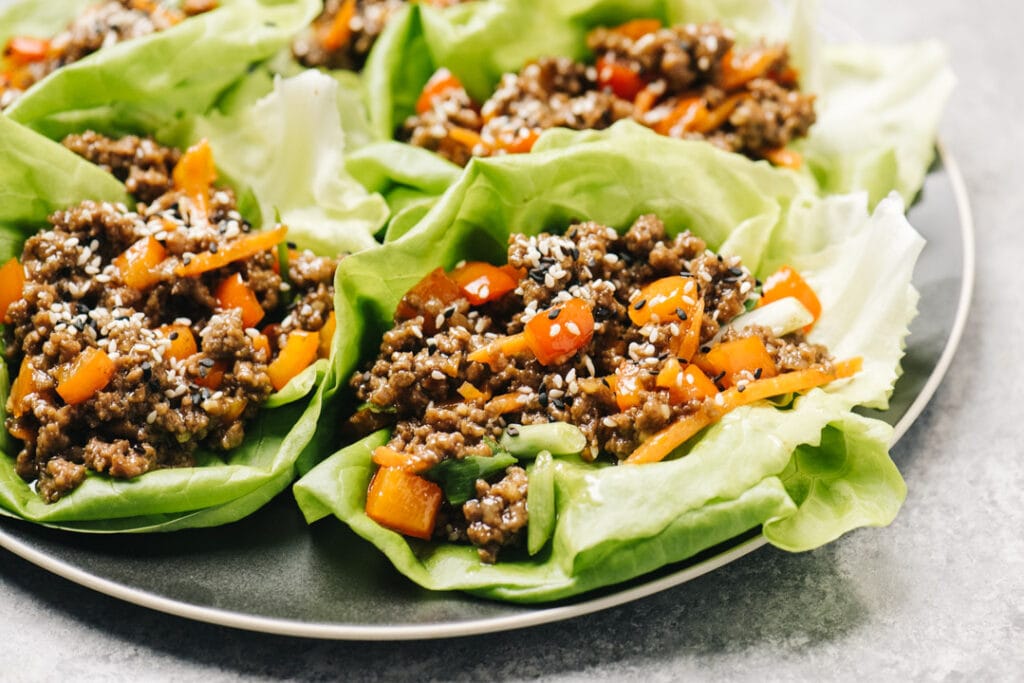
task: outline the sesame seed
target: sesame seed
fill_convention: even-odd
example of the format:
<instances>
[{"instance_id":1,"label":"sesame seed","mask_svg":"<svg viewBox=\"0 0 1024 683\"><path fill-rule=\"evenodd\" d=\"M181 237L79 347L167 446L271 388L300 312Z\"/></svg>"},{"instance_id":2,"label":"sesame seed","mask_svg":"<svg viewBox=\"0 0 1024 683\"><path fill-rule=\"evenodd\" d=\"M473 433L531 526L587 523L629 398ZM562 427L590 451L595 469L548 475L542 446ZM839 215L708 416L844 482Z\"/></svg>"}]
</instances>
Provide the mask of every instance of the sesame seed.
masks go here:
<instances>
[{"instance_id":1,"label":"sesame seed","mask_svg":"<svg viewBox=\"0 0 1024 683\"><path fill-rule=\"evenodd\" d=\"M446 378L444 374L438 370L433 370L430 376L435 380L442 381Z\"/></svg>"},{"instance_id":2,"label":"sesame seed","mask_svg":"<svg viewBox=\"0 0 1024 683\"><path fill-rule=\"evenodd\" d=\"M551 326L549 332L549 336L553 338L557 336L561 331L561 325L556 323Z\"/></svg>"},{"instance_id":3,"label":"sesame seed","mask_svg":"<svg viewBox=\"0 0 1024 683\"><path fill-rule=\"evenodd\" d=\"M560 314L562 309L556 308L549 312L547 316L549 320L553 320L557 319Z\"/></svg>"},{"instance_id":4,"label":"sesame seed","mask_svg":"<svg viewBox=\"0 0 1024 683\"><path fill-rule=\"evenodd\" d=\"M638 311L642 309L646 305L647 301L646 299L641 299L641 300L634 304L633 308Z\"/></svg>"},{"instance_id":5,"label":"sesame seed","mask_svg":"<svg viewBox=\"0 0 1024 683\"><path fill-rule=\"evenodd\" d=\"M571 321L565 324L565 326L572 334L577 336L581 335L581 330L575 322Z\"/></svg>"}]
</instances>

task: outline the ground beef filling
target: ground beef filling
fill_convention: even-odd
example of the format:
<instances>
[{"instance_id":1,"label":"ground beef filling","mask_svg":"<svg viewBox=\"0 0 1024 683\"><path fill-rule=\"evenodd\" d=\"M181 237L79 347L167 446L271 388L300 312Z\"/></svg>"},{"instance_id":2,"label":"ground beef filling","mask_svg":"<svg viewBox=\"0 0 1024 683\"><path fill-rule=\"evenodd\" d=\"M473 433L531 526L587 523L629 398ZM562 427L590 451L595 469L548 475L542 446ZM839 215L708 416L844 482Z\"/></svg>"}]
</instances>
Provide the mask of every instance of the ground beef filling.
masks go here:
<instances>
[{"instance_id":1,"label":"ground beef filling","mask_svg":"<svg viewBox=\"0 0 1024 683\"><path fill-rule=\"evenodd\" d=\"M175 276L174 267L204 251L227 248L250 231L229 191L210 189L208 217L199 219L185 196L165 180L166 192L132 212L122 205L87 201L49 217L50 228L26 240L21 260L26 276L22 298L10 305L5 335L7 362L23 388L10 394L6 427L24 444L16 460L17 471L50 503L81 484L89 470L128 479L153 469L194 465L197 448L225 451L241 445L246 424L273 390L267 366L293 330L319 331L331 310L335 261L294 251L288 269L295 302L286 308L281 301L287 286L277 271L277 257L266 251L191 278ZM88 133L68 145L103 164L121 177L142 178L153 172L168 175L177 153L140 138L110 140ZM110 381L87 399L68 403L56 389L85 352L101 350L114 365ZM279 318L269 339L269 349L256 343L260 332L243 324L240 308L222 309L216 291L224 279L238 275L268 314L264 322ZM167 259L154 270L159 280L142 290L128 286L114 261L130 247L152 238L166 251ZM182 335L194 339L195 353L180 355L170 350Z\"/></svg>"},{"instance_id":2,"label":"ground beef filling","mask_svg":"<svg viewBox=\"0 0 1024 683\"><path fill-rule=\"evenodd\" d=\"M292 50L296 59L306 67L336 69L361 70L372 47L392 16L407 4L407 0L355 0L353 9L353 0L326 0L323 10L309 29L293 43ZM431 0L428 4L442 7L458 4L468 0Z\"/></svg>"},{"instance_id":3,"label":"ground beef filling","mask_svg":"<svg viewBox=\"0 0 1024 683\"><path fill-rule=\"evenodd\" d=\"M178 9L166 6L157 0L108 0L89 7L62 32L41 44L41 50L30 54L17 53L10 42L5 50L3 66L10 68L0 68L0 110L10 105L27 89L61 67L80 60L105 47L168 29L186 18L212 10L218 5L214 0L185 0Z\"/></svg>"},{"instance_id":4,"label":"ground beef filling","mask_svg":"<svg viewBox=\"0 0 1024 683\"><path fill-rule=\"evenodd\" d=\"M764 66L756 77L740 81L726 66L734 64L734 36L715 24L691 25L657 29L634 39L619 30L600 28L590 34L588 44L598 62L588 65L565 58L541 58L516 74L505 74L492 97L478 107L460 87L447 88L433 97L430 108L408 119L399 131L399 137L463 165L472 157L528 151L539 133L550 128L603 129L627 117L666 135L689 139L704 139L724 149L756 158L769 157L794 139L805 135L815 120L814 97L797 91L797 78L784 48L759 46L745 55L763 55Z\"/></svg>"},{"instance_id":5,"label":"ground beef filling","mask_svg":"<svg viewBox=\"0 0 1024 683\"><path fill-rule=\"evenodd\" d=\"M598 223L576 223L563 235L512 236L508 250L508 264L523 275L516 289L497 300L474 307L463 297L454 301L428 296L406 299L416 314L402 317L384 336L377 359L350 380L358 398L368 406L357 413L349 425L364 434L386 426L394 427L388 447L411 457L421 472L446 459L493 455L492 445L511 423L525 425L559 421L577 426L588 440L582 457L624 459L642 443L674 421L701 408L702 400L674 403L655 380L668 361L674 360L673 343L682 334L678 319L634 324L628 311L644 304L639 298L641 288L664 277L686 275L695 279L705 312L699 342L706 344L756 300L758 283L737 258L714 254L702 240L687 231L670 238L661 219L645 214L624 234ZM485 561L493 561L499 548L518 543L526 518L522 477L508 469L503 482L477 481L477 496L459 508L447 509L435 532L438 537L474 543ZM595 322L592 340L565 362L544 366L531 354L509 355L492 364L469 361L466 356L500 337L521 332L529 320L570 300L577 297L589 304ZM723 339L757 335L781 371L818 367L831 371L831 360L825 348L807 343L800 332L779 338L763 327L725 332ZM621 409L608 379L625 369L636 379L636 402ZM489 398L517 393L518 409L499 408ZM484 396L467 400L460 390L468 383Z\"/></svg>"}]
</instances>

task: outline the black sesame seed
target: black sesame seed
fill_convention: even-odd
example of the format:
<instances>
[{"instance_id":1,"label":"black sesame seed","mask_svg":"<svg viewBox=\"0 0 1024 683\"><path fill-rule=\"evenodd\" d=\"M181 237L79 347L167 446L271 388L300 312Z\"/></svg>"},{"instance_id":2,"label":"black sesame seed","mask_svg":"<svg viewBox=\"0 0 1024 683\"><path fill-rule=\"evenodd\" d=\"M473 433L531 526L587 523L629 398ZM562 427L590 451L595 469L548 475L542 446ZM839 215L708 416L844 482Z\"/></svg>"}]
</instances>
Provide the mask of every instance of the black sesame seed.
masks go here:
<instances>
[{"instance_id":1,"label":"black sesame seed","mask_svg":"<svg viewBox=\"0 0 1024 683\"><path fill-rule=\"evenodd\" d=\"M565 404L563 400L558 398L553 398L555 399L551 399L551 404L556 408L561 410L565 408Z\"/></svg>"},{"instance_id":2,"label":"black sesame seed","mask_svg":"<svg viewBox=\"0 0 1024 683\"><path fill-rule=\"evenodd\" d=\"M557 308L550 311L547 316L549 320L553 320L557 319L563 309Z\"/></svg>"},{"instance_id":3,"label":"black sesame seed","mask_svg":"<svg viewBox=\"0 0 1024 683\"><path fill-rule=\"evenodd\" d=\"M577 260L579 259L579 255L580 253L578 248L574 247L573 247L569 249L573 259L573 260Z\"/></svg>"},{"instance_id":4,"label":"black sesame seed","mask_svg":"<svg viewBox=\"0 0 1024 683\"><path fill-rule=\"evenodd\" d=\"M183 257L183 264L187 266L191 263L191 257L187 255Z\"/></svg>"},{"instance_id":5,"label":"black sesame seed","mask_svg":"<svg viewBox=\"0 0 1024 683\"><path fill-rule=\"evenodd\" d=\"M755 286L759 288L762 287L762 281L758 279L755 279Z\"/></svg>"},{"instance_id":6,"label":"black sesame seed","mask_svg":"<svg viewBox=\"0 0 1024 683\"><path fill-rule=\"evenodd\" d=\"M734 276L739 277L743 275L743 270L738 267L732 267L728 269L729 273Z\"/></svg>"},{"instance_id":7,"label":"black sesame seed","mask_svg":"<svg viewBox=\"0 0 1024 683\"><path fill-rule=\"evenodd\" d=\"M450 319L454 314L456 310L455 306L451 306L444 310L443 314L446 319Z\"/></svg>"},{"instance_id":8,"label":"black sesame seed","mask_svg":"<svg viewBox=\"0 0 1024 683\"><path fill-rule=\"evenodd\" d=\"M82 320L78 319L74 319L71 324L79 331L84 331L86 326L86 322Z\"/></svg>"},{"instance_id":9,"label":"black sesame seed","mask_svg":"<svg viewBox=\"0 0 1024 683\"><path fill-rule=\"evenodd\" d=\"M529 272L528 277L535 282L539 284L544 282L545 278L545 272L540 269L534 269Z\"/></svg>"},{"instance_id":10,"label":"black sesame seed","mask_svg":"<svg viewBox=\"0 0 1024 683\"><path fill-rule=\"evenodd\" d=\"M705 354L709 352L710 351L710 347L705 345L700 347L700 352Z\"/></svg>"},{"instance_id":11,"label":"black sesame seed","mask_svg":"<svg viewBox=\"0 0 1024 683\"><path fill-rule=\"evenodd\" d=\"M513 424L508 426L506 430L507 434L511 437L515 437L519 436L519 430L518 426Z\"/></svg>"},{"instance_id":12,"label":"black sesame seed","mask_svg":"<svg viewBox=\"0 0 1024 683\"><path fill-rule=\"evenodd\" d=\"M75 309L77 314L82 315L88 314L89 308L83 304L77 303Z\"/></svg>"},{"instance_id":13,"label":"black sesame seed","mask_svg":"<svg viewBox=\"0 0 1024 683\"><path fill-rule=\"evenodd\" d=\"M753 375L755 379L760 379L762 375L763 371L762 368L758 368L754 371Z\"/></svg>"},{"instance_id":14,"label":"black sesame seed","mask_svg":"<svg viewBox=\"0 0 1024 683\"><path fill-rule=\"evenodd\" d=\"M603 305L599 305L594 308L592 313L595 320L599 322L607 320L611 318L614 312L609 308Z\"/></svg>"},{"instance_id":15,"label":"black sesame seed","mask_svg":"<svg viewBox=\"0 0 1024 683\"><path fill-rule=\"evenodd\" d=\"M675 312L681 321L686 321L688 317L686 311L681 308L676 308Z\"/></svg>"},{"instance_id":16,"label":"black sesame seed","mask_svg":"<svg viewBox=\"0 0 1024 683\"><path fill-rule=\"evenodd\" d=\"M177 340L179 337L179 332L175 331L172 331L169 336L169 340L173 341Z\"/></svg>"},{"instance_id":17,"label":"black sesame seed","mask_svg":"<svg viewBox=\"0 0 1024 683\"><path fill-rule=\"evenodd\" d=\"M250 232L252 228L250 224L246 223L242 223L241 228L242 232L246 233Z\"/></svg>"},{"instance_id":18,"label":"black sesame seed","mask_svg":"<svg viewBox=\"0 0 1024 683\"><path fill-rule=\"evenodd\" d=\"M737 391L741 393L745 391L746 386L747 385L741 384L737 386Z\"/></svg>"},{"instance_id":19,"label":"black sesame seed","mask_svg":"<svg viewBox=\"0 0 1024 683\"><path fill-rule=\"evenodd\" d=\"M724 260L722 255L721 254L717 254L716 256L718 261L721 262Z\"/></svg>"},{"instance_id":20,"label":"black sesame seed","mask_svg":"<svg viewBox=\"0 0 1024 683\"><path fill-rule=\"evenodd\" d=\"M574 229L571 229L567 236L570 239L575 240L578 233L578 229L576 228L572 228Z\"/></svg>"},{"instance_id":21,"label":"black sesame seed","mask_svg":"<svg viewBox=\"0 0 1024 683\"><path fill-rule=\"evenodd\" d=\"M297 244L294 242L289 241L288 243L287 241L287 248L294 250L297 249Z\"/></svg>"},{"instance_id":22,"label":"black sesame seed","mask_svg":"<svg viewBox=\"0 0 1024 683\"><path fill-rule=\"evenodd\" d=\"M607 378L601 378L601 381L604 386L608 388L611 388Z\"/></svg>"},{"instance_id":23,"label":"black sesame seed","mask_svg":"<svg viewBox=\"0 0 1024 683\"><path fill-rule=\"evenodd\" d=\"M646 299L641 299L640 301L635 304L634 305L634 310L640 311L646 304Z\"/></svg>"},{"instance_id":24,"label":"black sesame seed","mask_svg":"<svg viewBox=\"0 0 1024 683\"><path fill-rule=\"evenodd\" d=\"M715 375L712 379L716 384L720 381L725 377L726 372L724 370L719 373L720 374Z\"/></svg>"},{"instance_id":25,"label":"black sesame seed","mask_svg":"<svg viewBox=\"0 0 1024 683\"><path fill-rule=\"evenodd\" d=\"M543 392L538 394L538 401L542 407L546 408L549 401L547 393Z\"/></svg>"},{"instance_id":26,"label":"black sesame seed","mask_svg":"<svg viewBox=\"0 0 1024 683\"><path fill-rule=\"evenodd\" d=\"M200 390L199 394L202 400L204 401L210 398L211 394L212 395L209 389L204 387Z\"/></svg>"},{"instance_id":27,"label":"black sesame seed","mask_svg":"<svg viewBox=\"0 0 1024 683\"><path fill-rule=\"evenodd\" d=\"M218 247L216 244L212 244L209 248L209 252L212 254L216 254L218 251Z\"/></svg>"},{"instance_id":28,"label":"black sesame seed","mask_svg":"<svg viewBox=\"0 0 1024 683\"><path fill-rule=\"evenodd\" d=\"M207 368L211 368L215 365L215 361L210 358L203 358L198 361L199 365Z\"/></svg>"}]
</instances>

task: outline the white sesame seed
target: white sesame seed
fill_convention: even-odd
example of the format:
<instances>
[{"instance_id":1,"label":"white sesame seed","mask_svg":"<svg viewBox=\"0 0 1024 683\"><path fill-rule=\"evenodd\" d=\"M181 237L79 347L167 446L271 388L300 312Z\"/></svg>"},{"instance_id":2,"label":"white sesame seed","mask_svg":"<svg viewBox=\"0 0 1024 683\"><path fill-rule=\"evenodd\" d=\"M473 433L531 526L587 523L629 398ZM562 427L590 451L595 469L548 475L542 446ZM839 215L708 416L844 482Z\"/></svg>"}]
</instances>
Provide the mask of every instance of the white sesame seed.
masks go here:
<instances>
[{"instance_id":1,"label":"white sesame seed","mask_svg":"<svg viewBox=\"0 0 1024 683\"><path fill-rule=\"evenodd\" d=\"M146 420L148 424L153 424L157 417L157 411L152 409L147 416Z\"/></svg>"},{"instance_id":2,"label":"white sesame seed","mask_svg":"<svg viewBox=\"0 0 1024 683\"><path fill-rule=\"evenodd\" d=\"M438 314L435 319L435 328L441 328L444 324L445 318L443 314Z\"/></svg>"},{"instance_id":3,"label":"white sesame seed","mask_svg":"<svg viewBox=\"0 0 1024 683\"><path fill-rule=\"evenodd\" d=\"M566 328L574 335L578 336L582 333L579 327L574 321L570 321L566 323Z\"/></svg>"},{"instance_id":4,"label":"white sesame seed","mask_svg":"<svg viewBox=\"0 0 1024 683\"><path fill-rule=\"evenodd\" d=\"M561 325L555 322L551 327L549 331L549 336L553 338L557 336L561 331Z\"/></svg>"},{"instance_id":5,"label":"white sesame seed","mask_svg":"<svg viewBox=\"0 0 1024 683\"><path fill-rule=\"evenodd\" d=\"M437 369L431 372L431 377L435 380L441 381L445 379L445 375Z\"/></svg>"}]
</instances>

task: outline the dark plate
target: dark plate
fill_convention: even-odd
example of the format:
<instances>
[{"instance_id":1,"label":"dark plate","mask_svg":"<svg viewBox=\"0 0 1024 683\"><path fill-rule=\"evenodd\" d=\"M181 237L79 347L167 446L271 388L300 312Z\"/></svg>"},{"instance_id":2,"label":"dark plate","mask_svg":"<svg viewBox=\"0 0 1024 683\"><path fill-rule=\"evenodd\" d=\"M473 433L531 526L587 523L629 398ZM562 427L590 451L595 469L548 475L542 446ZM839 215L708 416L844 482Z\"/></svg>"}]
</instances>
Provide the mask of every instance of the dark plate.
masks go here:
<instances>
[{"instance_id":1,"label":"dark plate","mask_svg":"<svg viewBox=\"0 0 1024 683\"><path fill-rule=\"evenodd\" d=\"M724 565L764 545L757 531L635 580L553 605L534 607L487 602L457 593L434 593L422 590L396 572L383 555L332 518L307 527L288 492L245 520L219 528L182 531L171 534L104 536L67 533L0 517L0 546L62 577L123 600L192 619L258 631L320 638L383 640L445 637L506 630L569 618L628 602L679 584ZM911 326L903 377L899 380L888 411L876 414L895 426L898 439L919 414L942 379L958 343L967 315L974 275L973 226L962 180L950 156L940 150L940 159L927 178L921 198L910 212L911 223L929 240L913 276L921 295L920 314Z\"/></svg>"}]
</instances>

